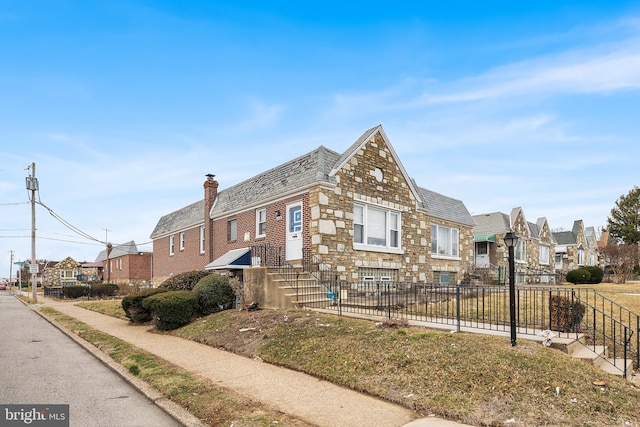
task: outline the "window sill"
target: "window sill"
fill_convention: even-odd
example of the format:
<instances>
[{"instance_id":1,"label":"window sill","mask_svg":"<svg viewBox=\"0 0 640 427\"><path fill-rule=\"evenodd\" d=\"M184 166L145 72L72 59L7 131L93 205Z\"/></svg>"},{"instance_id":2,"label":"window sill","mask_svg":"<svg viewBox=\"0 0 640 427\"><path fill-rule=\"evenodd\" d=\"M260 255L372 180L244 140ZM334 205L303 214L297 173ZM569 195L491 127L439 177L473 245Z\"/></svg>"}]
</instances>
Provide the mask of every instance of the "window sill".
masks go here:
<instances>
[{"instance_id":1,"label":"window sill","mask_svg":"<svg viewBox=\"0 0 640 427\"><path fill-rule=\"evenodd\" d=\"M461 257L457 256L451 256L435 254L431 254L431 258L436 259L443 259L448 260L461 261L462 259Z\"/></svg>"},{"instance_id":2,"label":"window sill","mask_svg":"<svg viewBox=\"0 0 640 427\"><path fill-rule=\"evenodd\" d=\"M353 245L354 250L374 252L381 253L404 254L404 250L397 248L393 248L377 246L371 246L356 244Z\"/></svg>"}]
</instances>

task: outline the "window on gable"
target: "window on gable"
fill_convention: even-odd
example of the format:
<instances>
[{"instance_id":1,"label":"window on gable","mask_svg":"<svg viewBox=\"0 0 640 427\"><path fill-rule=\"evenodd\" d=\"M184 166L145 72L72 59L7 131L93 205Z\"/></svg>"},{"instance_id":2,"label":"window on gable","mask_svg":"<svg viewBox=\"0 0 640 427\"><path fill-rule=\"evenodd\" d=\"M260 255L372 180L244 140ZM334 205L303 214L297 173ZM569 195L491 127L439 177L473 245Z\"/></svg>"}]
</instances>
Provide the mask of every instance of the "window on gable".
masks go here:
<instances>
[{"instance_id":1,"label":"window on gable","mask_svg":"<svg viewBox=\"0 0 640 427\"><path fill-rule=\"evenodd\" d=\"M436 225L431 225L431 253L434 255L449 257L459 257L459 233L458 229Z\"/></svg>"},{"instance_id":2,"label":"window on gable","mask_svg":"<svg viewBox=\"0 0 640 427\"><path fill-rule=\"evenodd\" d=\"M400 250L400 226L401 222L399 213L392 211L365 205L354 205L354 247L357 249L388 250Z\"/></svg>"},{"instance_id":3,"label":"window on gable","mask_svg":"<svg viewBox=\"0 0 640 427\"><path fill-rule=\"evenodd\" d=\"M540 264L545 265L549 265L550 257L550 248L547 246L540 246Z\"/></svg>"},{"instance_id":4,"label":"window on gable","mask_svg":"<svg viewBox=\"0 0 640 427\"><path fill-rule=\"evenodd\" d=\"M525 262L526 260L526 242L525 240L521 240L519 239L516 244L515 249L515 260L521 262Z\"/></svg>"},{"instance_id":5,"label":"window on gable","mask_svg":"<svg viewBox=\"0 0 640 427\"><path fill-rule=\"evenodd\" d=\"M184 251L185 247L185 233L183 232L182 231L179 235L179 243L180 251Z\"/></svg>"},{"instance_id":6,"label":"window on gable","mask_svg":"<svg viewBox=\"0 0 640 427\"><path fill-rule=\"evenodd\" d=\"M172 235L170 236L169 237L169 254L170 256L174 255L175 251L175 241L174 243L175 237L176 236Z\"/></svg>"},{"instance_id":7,"label":"window on gable","mask_svg":"<svg viewBox=\"0 0 640 427\"><path fill-rule=\"evenodd\" d=\"M582 246L581 245L578 249L578 265L583 266L585 261L585 252Z\"/></svg>"},{"instance_id":8,"label":"window on gable","mask_svg":"<svg viewBox=\"0 0 640 427\"><path fill-rule=\"evenodd\" d=\"M266 209L263 208L256 211L256 237L262 237L266 236Z\"/></svg>"},{"instance_id":9,"label":"window on gable","mask_svg":"<svg viewBox=\"0 0 640 427\"><path fill-rule=\"evenodd\" d=\"M237 239L237 220L234 219L227 222L227 233L228 241L236 241Z\"/></svg>"},{"instance_id":10,"label":"window on gable","mask_svg":"<svg viewBox=\"0 0 640 427\"><path fill-rule=\"evenodd\" d=\"M204 226L200 226L200 234L199 238L200 246L200 252L201 254L205 253L205 228Z\"/></svg>"}]
</instances>

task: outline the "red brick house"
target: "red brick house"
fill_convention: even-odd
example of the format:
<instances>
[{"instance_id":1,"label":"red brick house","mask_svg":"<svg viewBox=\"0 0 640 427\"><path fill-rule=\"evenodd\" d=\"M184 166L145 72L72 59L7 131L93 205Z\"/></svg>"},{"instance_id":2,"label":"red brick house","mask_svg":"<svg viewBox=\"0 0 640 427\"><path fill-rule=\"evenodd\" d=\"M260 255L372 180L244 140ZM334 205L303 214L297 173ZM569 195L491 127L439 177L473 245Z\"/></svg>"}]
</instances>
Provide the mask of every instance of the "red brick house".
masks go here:
<instances>
[{"instance_id":1,"label":"red brick house","mask_svg":"<svg viewBox=\"0 0 640 427\"><path fill-rule=\"evenodd\" d=\"M256 270L251 266L264 265L266 254L251 249L256 247L271 248L285 261L294 265L301 265L304 258L312 256L333 270L339 279L354 284L376 280L416 283L459 283L473 265L473 219L462 202L420 187L406 172L382 127L377 126L368 130L342 154L323 146L274 168L220 191L213 175L206 176L204 199L161 218L152 234L154 257L154 283L159 283L173 274L196 269L245 271L245 275Z\"/></svg>"},{"instance_id":2,"label":"red brick house","mask_svg":"<svg viewBox=\"0 0 640 427\"><path fill-rule=\"evenodd\" d=\"M152 261L153 253L140 251L133 240L124 244L113 246L110 245L98 255L95 262L102 262L102 267L103 281L109 283L135 285L147 286L151 285L152 271Z\"/></svg>"}]
</instances>

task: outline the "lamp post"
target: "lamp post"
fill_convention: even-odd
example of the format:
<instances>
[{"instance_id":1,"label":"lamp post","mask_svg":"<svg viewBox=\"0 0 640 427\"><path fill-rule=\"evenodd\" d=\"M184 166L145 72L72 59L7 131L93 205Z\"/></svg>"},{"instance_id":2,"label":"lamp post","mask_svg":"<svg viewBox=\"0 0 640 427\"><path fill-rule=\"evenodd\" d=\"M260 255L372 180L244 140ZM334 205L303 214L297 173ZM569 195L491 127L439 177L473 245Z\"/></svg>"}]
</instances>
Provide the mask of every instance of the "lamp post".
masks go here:
<instances>
[{"instance_id":1,"label":"lamp post","mask_svg":"<svg viewBox=\"0 0 640 427\"><path fill-rule=\"evenodd\" d=\"M518 236L514 232L510 231L504 236L504 242L508 249L509 280L509 291L510 313L510 321L511 343L512 347L516 346L516 314L515 291L515 261L514 250L518 240Z\"/></svg>"}]
</instances>

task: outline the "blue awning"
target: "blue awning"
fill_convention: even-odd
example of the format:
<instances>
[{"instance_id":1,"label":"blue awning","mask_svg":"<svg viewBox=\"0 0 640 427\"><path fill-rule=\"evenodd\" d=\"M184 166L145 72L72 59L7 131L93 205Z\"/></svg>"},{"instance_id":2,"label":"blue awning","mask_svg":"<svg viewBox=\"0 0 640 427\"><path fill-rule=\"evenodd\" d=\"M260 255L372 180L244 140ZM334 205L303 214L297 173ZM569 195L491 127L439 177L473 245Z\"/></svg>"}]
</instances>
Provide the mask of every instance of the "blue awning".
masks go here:
<instances>
[{"instance_id":1,"label":"blue awning","mask_svg":"<svg viewBox=\"0 0 640 427\"><path fill-rule=\"evenodd\" d=\"M239 269L247 268L251 267L251 252L250 248L243 248L228 251L227 253L205 266L205 270Z\"/></svg>"}]
</instances>

